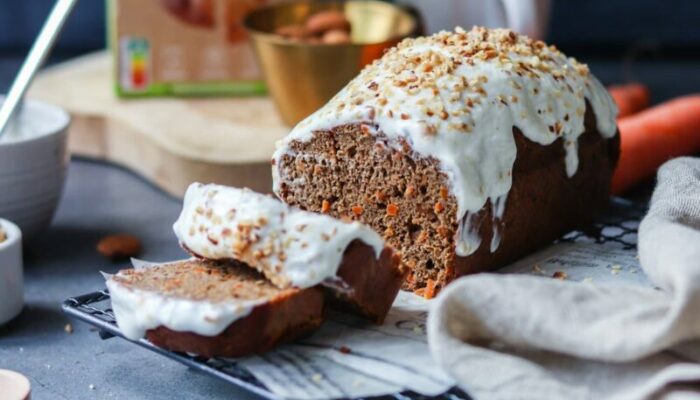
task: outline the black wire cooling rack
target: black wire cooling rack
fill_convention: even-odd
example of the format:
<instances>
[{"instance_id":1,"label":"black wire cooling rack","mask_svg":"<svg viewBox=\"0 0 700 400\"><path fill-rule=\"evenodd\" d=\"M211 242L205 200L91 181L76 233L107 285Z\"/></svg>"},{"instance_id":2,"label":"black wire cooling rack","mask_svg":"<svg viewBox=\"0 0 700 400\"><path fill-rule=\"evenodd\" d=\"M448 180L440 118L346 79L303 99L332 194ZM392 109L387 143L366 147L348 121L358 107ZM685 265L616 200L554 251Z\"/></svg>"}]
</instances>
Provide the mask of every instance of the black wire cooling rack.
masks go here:
<instances>
[{"instance_id":1,"label":"black wire cooling rack","mask_svg":"<svg viewBox=\"0 0 700 400\"><path fill-rule=\"evenodd\" d=\"M628 250L636 249L638 224L646 210L646 206L619 198L613 198L608 212L588 230L570 232L559 241L593 243L611 245ZM231 384L267 399L280 399L251 374L232 360L216 358L206 359L181 353L169 351L155 346L146 340L142 339L137 341L129 341L187 366L223 380ZM70 298L64 301L62 307L65 313L98 328L100 337L104 339L120 337L126 340L118 328L109 301L109 294L106 289ZM448 392L438 397L428 397L412 392L405 392L370 398L376 400L392 399L401 400L424 400L433 399L456 400L470 400L469 395L456 387Z\"/></svg>"}]
</instances>

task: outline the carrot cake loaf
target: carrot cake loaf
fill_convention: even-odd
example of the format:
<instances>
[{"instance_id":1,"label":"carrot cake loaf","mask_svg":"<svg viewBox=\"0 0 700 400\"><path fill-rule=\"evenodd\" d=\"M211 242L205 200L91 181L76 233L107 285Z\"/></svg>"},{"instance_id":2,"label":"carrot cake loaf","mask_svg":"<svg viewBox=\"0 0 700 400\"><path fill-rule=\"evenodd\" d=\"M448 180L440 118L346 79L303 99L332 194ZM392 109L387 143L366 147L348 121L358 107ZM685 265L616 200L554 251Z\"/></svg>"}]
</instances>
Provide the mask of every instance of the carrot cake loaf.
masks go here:
<instances>
[{"instance_id":1,"label":"carrot cake loaf","mask_svg":"<svg viewBox=\"0 0 700 400\"><path fill-rule=\"evenodd\" d=\"M552 241L568 231L590 223L608 203L610 179L618 157L619 141L616 125L616 107L602 84L591 74L587 66L569 58L553 47L508 30L476 27L469 31L460 29L415 39L407 39L370 65L322 108L299 124L279 144L272 158L275 193L286 203L307 210L367 223L401 253L405 265L411 270L403 287L431 296L455 277L504 265Z\"/></svg>"}]
</instances>

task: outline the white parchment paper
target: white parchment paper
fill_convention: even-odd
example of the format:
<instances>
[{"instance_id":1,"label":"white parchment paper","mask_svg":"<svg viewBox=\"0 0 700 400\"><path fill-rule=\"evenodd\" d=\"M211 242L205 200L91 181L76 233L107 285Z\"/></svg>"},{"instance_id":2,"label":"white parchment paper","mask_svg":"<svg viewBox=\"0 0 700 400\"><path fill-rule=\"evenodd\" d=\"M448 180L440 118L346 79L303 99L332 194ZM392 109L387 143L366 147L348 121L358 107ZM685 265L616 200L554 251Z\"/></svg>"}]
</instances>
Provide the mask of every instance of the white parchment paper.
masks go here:
<instances>
[{"instance_id":1,"label":"white parchment paper","mask_svg":"<svg viewBox=\"0 0 700 400\"><path fill-rule=\"evenodd\" d=\"M316 334L298 343L284 346L265 355L239 360L239 365L247 369L271 391L280 397L292 399L323 399L363 397L396 393L409 390L425 395L435 395L443 393L455 385L452 379L440 370L428 350L425 327L427 314L431 301L407 292L401 291L384 325L380 326L369 324L346 314L335 313ZM641 269L635 250L625 250L614 244L572 243L559 243L501 270L505 274L522 274L553 278L554 274L562 279L588 285L604 283L644 287L652 286Z\"/></svg>"}]
</instances>

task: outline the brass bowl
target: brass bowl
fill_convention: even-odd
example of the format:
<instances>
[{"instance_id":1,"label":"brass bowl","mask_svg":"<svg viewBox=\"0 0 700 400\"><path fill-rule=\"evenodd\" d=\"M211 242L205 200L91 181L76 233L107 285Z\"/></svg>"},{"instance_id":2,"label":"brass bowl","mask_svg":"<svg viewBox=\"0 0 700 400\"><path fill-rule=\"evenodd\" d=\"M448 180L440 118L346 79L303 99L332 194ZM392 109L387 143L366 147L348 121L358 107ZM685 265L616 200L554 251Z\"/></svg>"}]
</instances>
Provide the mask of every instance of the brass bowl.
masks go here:
<instances>
[{"instance_id":1,"label":"brass bowl","mask_svg":"<svg viewBox=\"0 0 700 400\"><path fill-rule=\"evenodd\" d=\"M364 66L382 55L384 51L415 31L416 23L414 17L402 8L385 2L365 0L342 2L326 2L308 1L282 4L258 9L247 16L244 23L249 33L269 90L284 122L292 126L321 107L353 78L357 75ZM280 26L303 23L309 15L325 10L342 10L352 26L351 44L316 44L290 40L272 32Z\"/></svg>"}]
</instances>

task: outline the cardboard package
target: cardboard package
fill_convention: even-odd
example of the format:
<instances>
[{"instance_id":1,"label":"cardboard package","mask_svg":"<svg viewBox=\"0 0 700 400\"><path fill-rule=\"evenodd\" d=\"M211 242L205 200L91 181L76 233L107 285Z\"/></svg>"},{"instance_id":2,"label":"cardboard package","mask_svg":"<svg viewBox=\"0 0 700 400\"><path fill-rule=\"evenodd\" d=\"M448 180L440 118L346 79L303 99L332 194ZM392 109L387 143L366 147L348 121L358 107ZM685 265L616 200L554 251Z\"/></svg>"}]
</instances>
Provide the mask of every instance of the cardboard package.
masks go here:
<instances>
[{"instance_id":1,"label":"cardboard package","mask_svg":"<svg viewBox=\"0 0 700 400\"><path fill-rule=\"evenodd\" d=\"M242 22L246 14L257 7L283 1L276 0L110 0L108 13L110 43L115 62L115 86L118 96L205 95L244 95L265 93L265 88Z\"/></svg>"}]
</instances>

